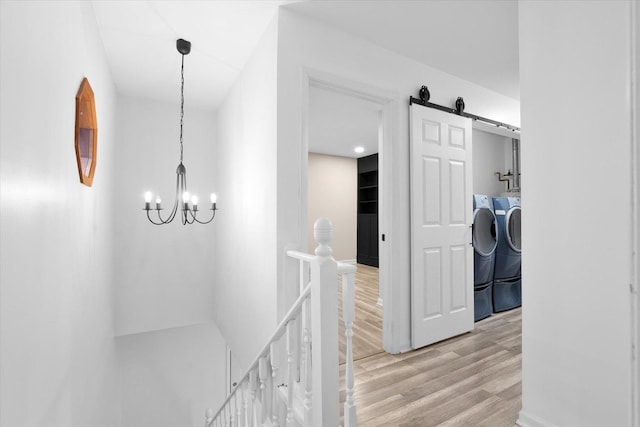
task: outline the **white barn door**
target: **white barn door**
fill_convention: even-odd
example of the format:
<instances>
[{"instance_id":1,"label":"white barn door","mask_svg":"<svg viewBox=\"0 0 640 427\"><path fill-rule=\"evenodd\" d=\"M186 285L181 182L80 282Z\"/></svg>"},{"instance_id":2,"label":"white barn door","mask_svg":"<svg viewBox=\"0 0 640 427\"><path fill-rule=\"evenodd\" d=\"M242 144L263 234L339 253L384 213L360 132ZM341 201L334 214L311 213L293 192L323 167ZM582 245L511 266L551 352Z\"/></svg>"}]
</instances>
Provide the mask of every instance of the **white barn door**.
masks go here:
<instances>
[{"instance_id":1,"label":"white barn door","mask_svg":"<svg viewBox=\"0 0 640 427\"><path fill-rule=\"evenodd\" d=\"M473 330L474 324L472 227L472 128L470 119L412 103L410 111L411 241L411 288L412 348L418 348Z\"/></svg>"}]
</instances>

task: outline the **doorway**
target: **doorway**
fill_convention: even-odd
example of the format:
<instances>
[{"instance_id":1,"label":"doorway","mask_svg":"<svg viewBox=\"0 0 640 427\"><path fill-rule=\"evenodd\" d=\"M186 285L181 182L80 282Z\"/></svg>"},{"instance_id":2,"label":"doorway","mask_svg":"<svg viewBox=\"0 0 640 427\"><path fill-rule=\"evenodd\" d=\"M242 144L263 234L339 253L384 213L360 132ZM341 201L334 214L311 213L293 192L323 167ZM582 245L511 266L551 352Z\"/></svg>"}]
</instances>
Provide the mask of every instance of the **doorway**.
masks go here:
<instances>
[{"instance_id":1,"label":"doorway","mask_svg":"<svg viewBox=\"0 0 640 427\"><path fill-rule=\"evenodd\" d=\"M329 217L334 223L334 258L338 261L356 263L364 258L358 256L358 229L362 229L362 224L358 224L358 159L378 157L377 201L375 210L378 214L375 232L371 239L377 243L378 265L359 264L356 276L356 292L366 297L356 301L356 309L361 314L356 316L355 332L357 336L358 318L370 323L366 325L367 340L375 344L364 346L363 355L354 354L354 359L383 351L385 338L390 338L383 332L387 314L384 306L387 263L383 232L386 223L384 204L385 181L384 168L384 145L389 140L390 126L390 107L391 99L375 89L365 88L356 83L317 73L310 73L303 101L303 137L305 146L303 163L306 167L302 177L306 180L306 225L307 251L313 252L313 222L320 216Z\"/></svg>"}]
</instances>

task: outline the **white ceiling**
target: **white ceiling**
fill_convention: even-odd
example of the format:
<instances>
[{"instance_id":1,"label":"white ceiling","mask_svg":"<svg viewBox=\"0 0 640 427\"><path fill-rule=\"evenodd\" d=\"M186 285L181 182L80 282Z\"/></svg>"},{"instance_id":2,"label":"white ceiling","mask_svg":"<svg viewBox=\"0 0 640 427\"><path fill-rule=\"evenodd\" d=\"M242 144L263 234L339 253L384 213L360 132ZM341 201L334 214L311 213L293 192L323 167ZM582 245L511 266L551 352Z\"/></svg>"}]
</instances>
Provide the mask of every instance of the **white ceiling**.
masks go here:
<instances>
[{"instance_id":1,"label":"white ceiling","mask_svg":"<svg viewBox=\"0 0 640 427\"><path fill-rule=\"evenodd\" d=\"M122 95L178 104L180 92L180 55L174 46L177 38L184 38L192 42L192 52L185 57L185 106L215 110L221 103L280 6L321 21L406 56L513 98L519 99L517 0L505 0L243 0L123 1L93 0L93 6L114 82ZM355 135L353 128L370 129L371 105L351 99L343 99L340 108L329 102L329 96L345 96L326 93L311 97L310 111L316 116L319 140L337 147L342 145L339 140L359 141L372 138L364 131L362 135ZM310 140L315 152L332 151ZM365 121L360 126L355 122L359 118ZM416 82L417 87L428 82Z\"/></svg>"},{"instance_id":2,"label":"white ceiling","mask_svg":"<svg viewBox=\"0 0 640 427\"><path fill-rule=\"evenodd\" d=\"M518 14L517 0L335 0L331 1L315 1L289 4L287 8L359 36L381 46L428 65L515 99L519 99Z\"/></svg>"},{"instance_id":3,"label":"white ceiling","mask_svg":"<svg viewBox=\"0 0 640 427\"><path fill-rule=\"evenodd\" d=\"M337 92L315 87L311 87L309 91L309 152L357 158L373 154L378 152L378 133L379 115L382 109L380 104L375 103ZM358 146L364 147L364 153L354 153L354 148Z\"/></svg>"},{"instance_id":4,"label":"white ceiling","mask_svg":"<svg viewBox=\"0 0 640 427\"><path fill-rule=\"evenodd\" d=\"M291 1L262 0L256 1L225 0L197 1L133 1L94 0L92 2L109 65L117 88L124 95L174 103L179 102L180 90L180 55L176 49L176 39L183 38L192 43L191 53L185 57L185 105L194 107L214 109L219 106L255 48L267 26L276 13L278 7Z\"/></svg>"}]
</instances>

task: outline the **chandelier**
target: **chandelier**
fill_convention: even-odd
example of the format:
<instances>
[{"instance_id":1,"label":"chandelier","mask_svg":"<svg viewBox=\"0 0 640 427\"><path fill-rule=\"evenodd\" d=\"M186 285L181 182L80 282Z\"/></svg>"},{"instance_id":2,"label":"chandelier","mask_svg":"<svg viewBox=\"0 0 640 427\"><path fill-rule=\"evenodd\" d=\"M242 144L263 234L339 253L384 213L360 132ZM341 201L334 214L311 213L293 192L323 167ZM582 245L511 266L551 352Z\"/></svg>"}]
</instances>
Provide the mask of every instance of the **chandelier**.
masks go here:
<instances>
[{"instance_id":1,"label":"chandelier","mask_svg":"<svg viewBox=\"0 0 640 427\"><path fill-rule=\"evenodd\" d=\"M216 205L216 195L212 193L210 197L211 207L207 210L211 211L210 218L203 220L197 216L201 211L198 206L198 197L189 193L187 189L186 169L183 163L183 128L184 106L184 56L190 53L191 47L191 43L183 39L178 39L176 44L178 52L182 55L181 76L181 94L180 117L180 162L176 171L177 176L176 181L175 200L172 208L169 214L165 219L162 215L161 198L156 194L155 207L151 208L152 193L148 191L145 194L145 205L144 209L150 222L156 225L162 225L172 222L180 209L180 215L183 225L196 223L205 224L210 223L215 216L217 208ZM154 210L156 215L151 215Z\"/></svg>"}]
</instances>

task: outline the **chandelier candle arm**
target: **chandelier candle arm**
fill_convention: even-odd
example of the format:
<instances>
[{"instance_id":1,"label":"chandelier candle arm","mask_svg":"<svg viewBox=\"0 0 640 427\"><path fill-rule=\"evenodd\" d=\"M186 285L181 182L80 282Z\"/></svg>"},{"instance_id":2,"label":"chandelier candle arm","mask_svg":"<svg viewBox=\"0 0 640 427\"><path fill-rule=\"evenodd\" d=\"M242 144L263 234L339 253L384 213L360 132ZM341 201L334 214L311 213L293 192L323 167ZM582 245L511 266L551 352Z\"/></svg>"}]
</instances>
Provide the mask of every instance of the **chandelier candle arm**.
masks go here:
<instances>
[{"instance_id":1,"label":"chandelier candle arm","mask_svg":"<svg viewBox=\"0 0 640 427\"><path fill-rule=\"evenodd\" d=\"M195 195L191 196L187 189L186 172L186 168L183 163L183 129L184 107L184 56L190 53L191 47L191 43L183 39L178 39L176 43L176 47L181 56L181 88L179 133L180 155L180 162L176 171L176 184L174 204L172 209L167 218L163 219L161 215L161 199L158 195L155 200L155 209L151 208L152 192L146 191L144 197L145 202L144 209L148 219L152 224L159 225L167 224L173 221L178 211L178 204L181 204L181 221L183 225L196 223L205 224L210 223L215 217L217 209L216 203L217 199L216 194L211 194L210 198L211 202L211 217L207 220L202 220L196 217L199 211L198 206L198 197ZM151 218L151 211L156 210L157 221Z\"/></svg>"}]
</instances>

